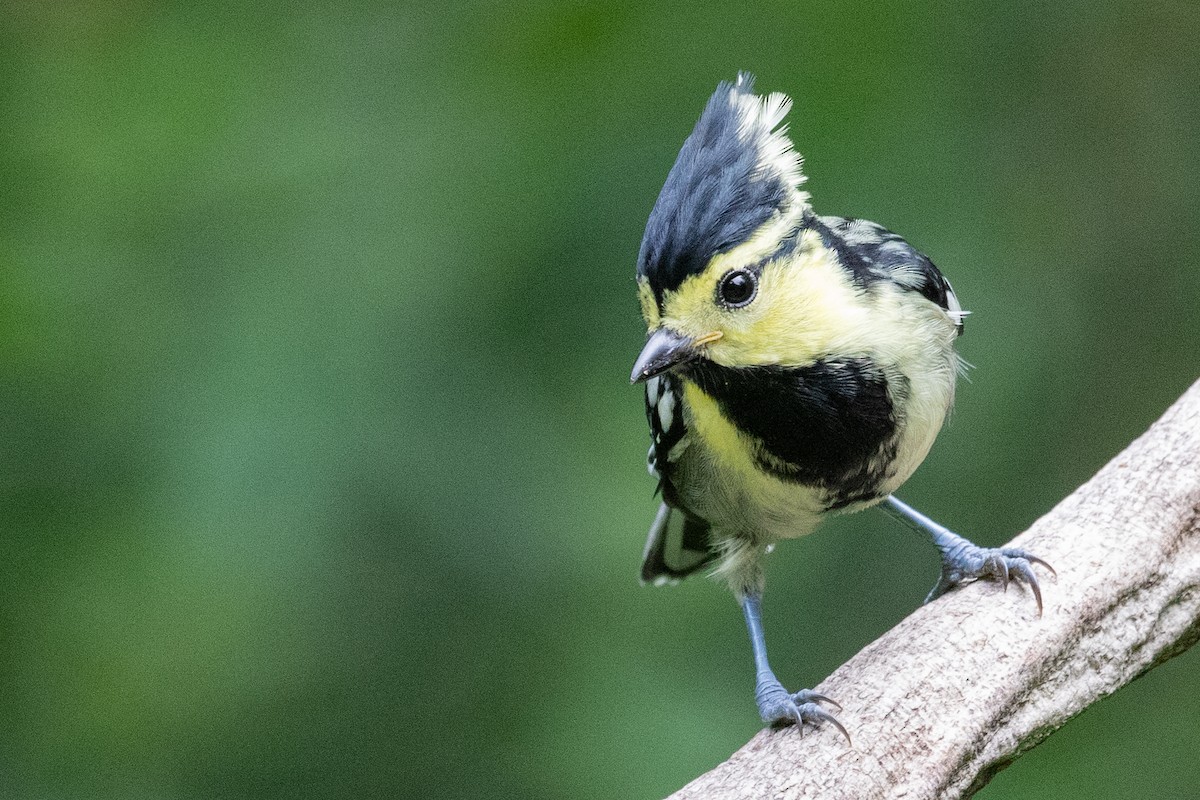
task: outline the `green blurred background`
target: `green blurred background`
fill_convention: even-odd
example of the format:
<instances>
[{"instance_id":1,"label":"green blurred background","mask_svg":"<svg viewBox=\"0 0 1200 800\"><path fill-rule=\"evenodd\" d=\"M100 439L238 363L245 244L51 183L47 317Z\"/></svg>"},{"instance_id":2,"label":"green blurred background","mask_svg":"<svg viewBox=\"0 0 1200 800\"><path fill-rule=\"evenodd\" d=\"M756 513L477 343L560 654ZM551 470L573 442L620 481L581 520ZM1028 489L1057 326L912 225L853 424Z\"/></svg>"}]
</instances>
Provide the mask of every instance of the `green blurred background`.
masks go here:
<instances>
[{"instance_id":1,"label":"green blurred background","mask_svg":"<svg viewBox=\"0 0 1200 800\"><path fill-rule=\"evenodd\" d=\"M960 349L975 366L952 423L905 492L910 502L986 544L1008 540L1080 483L1151 423L1197 376L1200 218L1200 4L1192 2L847 2L802 4L489 3L255 7L201 3L4 3L0 39L0 329L4 430L0 527L0 795L7 798L656 797L723 759L756 731L750 656L739 612L723 588L701 579L667 591L638 587L635 572L653 508L641 398L626 377L643 337L631 277L644 223L675 154L717 81L752 69L763 91L787 91L817 210L876 219L907 236L947 272L972 315ZM937 573L934 553L872 511L780 548L770 568L765 622L784 683L811 686L918 605ZM1200 787L1200 654L1190 652L1093 708L997 778L980 797L1187 797Z\"/></svg>"}]
</instances>

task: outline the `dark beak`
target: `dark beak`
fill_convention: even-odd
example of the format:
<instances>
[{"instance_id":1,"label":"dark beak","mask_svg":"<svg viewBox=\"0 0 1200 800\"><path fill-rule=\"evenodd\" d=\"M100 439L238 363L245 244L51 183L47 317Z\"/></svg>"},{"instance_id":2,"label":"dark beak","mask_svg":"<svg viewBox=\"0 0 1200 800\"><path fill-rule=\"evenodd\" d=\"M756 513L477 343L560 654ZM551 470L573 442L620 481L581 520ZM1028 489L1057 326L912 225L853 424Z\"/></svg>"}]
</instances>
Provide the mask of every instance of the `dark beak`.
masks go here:
<instances>
[{"instance_id":1,"label":"dark beak","mask_svg":"<svg viewBox=\"0 0 1200 800\"><path fill-rule=\"evenodd\" d=\"M631 382L636 383L653 377L700 356L700 350L692 339L682 336L664 327L657 330L649 337L634 366L631 376Z\"/></svg>"}]
</instances>

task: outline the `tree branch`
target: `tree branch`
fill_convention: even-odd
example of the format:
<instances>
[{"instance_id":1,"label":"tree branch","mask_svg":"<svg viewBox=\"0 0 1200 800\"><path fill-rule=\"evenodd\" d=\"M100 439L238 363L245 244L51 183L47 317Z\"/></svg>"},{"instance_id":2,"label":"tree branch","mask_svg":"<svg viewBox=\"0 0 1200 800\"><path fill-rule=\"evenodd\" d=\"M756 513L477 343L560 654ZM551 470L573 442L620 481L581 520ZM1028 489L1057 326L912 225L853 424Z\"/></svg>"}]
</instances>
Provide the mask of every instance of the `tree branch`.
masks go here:
<instances>
[{"instance_id":1,"label":"tree branch","mask_svg":"<svg viewBox=\"0 0 1200 800\"><path fill-rule=\"evenodd\" d=\"M844 704L839 716L855 740L852 747L830 726L800 735L795 728L762 731L724 763L672 795L671 800L730 798L968 798L999 771L1091 704L1194 644L1200 636L1200 385L1198 381L1144 435L1012 543L1045 557L1058 571L1058 582L1042 581L1047 607L1039 620L1029 592L979 582L922 607L838 669L815 690Z\"/></svg>"}]
</instances>

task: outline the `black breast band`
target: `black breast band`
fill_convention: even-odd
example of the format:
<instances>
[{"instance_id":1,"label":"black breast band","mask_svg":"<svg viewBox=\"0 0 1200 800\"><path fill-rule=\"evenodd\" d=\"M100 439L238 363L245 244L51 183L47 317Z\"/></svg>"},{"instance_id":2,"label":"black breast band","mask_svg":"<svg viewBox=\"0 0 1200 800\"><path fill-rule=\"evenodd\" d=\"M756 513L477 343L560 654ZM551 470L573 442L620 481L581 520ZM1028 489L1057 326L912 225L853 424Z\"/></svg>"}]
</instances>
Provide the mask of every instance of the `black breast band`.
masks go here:
<instances>
[{"instance_id":1,"label":"black breast band","mask_svg":"<svg viewBox=\"0 0 1200 800\"><path fill-rule=\"evenodd\" d=\"M690 368L687 376L716 401L724 414L737 427L760 443L756 457L761 468L783 479L822 487L830 491L830 508L842 507L858 500L872 498L895 456L897 422L886 376L870 359L862 358L824 360L805 367L760 366L730 369L701 359Z\"/></svg>"}]
</instances>

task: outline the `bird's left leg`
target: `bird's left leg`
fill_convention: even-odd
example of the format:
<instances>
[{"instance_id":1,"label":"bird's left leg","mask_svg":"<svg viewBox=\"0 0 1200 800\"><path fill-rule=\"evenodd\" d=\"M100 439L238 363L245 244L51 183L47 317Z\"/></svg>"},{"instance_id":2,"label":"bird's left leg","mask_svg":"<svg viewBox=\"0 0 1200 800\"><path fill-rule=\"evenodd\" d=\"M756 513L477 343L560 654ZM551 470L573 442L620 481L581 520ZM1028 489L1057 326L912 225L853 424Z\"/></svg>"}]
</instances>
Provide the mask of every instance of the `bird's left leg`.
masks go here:
<instances>
[{"instance_id":1,"label":"bird's left leg","mask_svg":"<svg viewBox=\"0 0 1200 800\"><path fill-rule=\"evenodd\" d=\"M923 602L928 603L963 582L983 578L997 579L1007 589L1010 579L1026 583L1034 594L1040 616L1043 606L1039 581L1031 564L1040 564L1055 574L1053 567L1044 560L1021 548L983 548L956 534L922 514L893 496L888 496L880 507L909 526L929 536L942 555L942 570L939 580Z\"/></svg>"},{"instance_id":2,"label":"bird's left leg","mask_svg":"<svg viewBox=\"0 0 1200 800\"><path fill-rule=\"evenodd\" d=\"M835 726L850 741L848 732L835 717L818 704L824 702L840 707L835 701L808 689L792 693L786 690L774 674L768 662L761 618L761 593L740 595L740 601L745 617L753 651L756 669L755 697L763 723L771 725L795 723L802 727L805 722L816 724L827 722Z\"/></svg>"}]
</instances>

